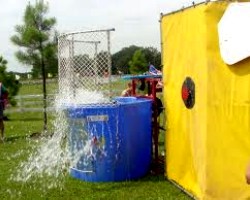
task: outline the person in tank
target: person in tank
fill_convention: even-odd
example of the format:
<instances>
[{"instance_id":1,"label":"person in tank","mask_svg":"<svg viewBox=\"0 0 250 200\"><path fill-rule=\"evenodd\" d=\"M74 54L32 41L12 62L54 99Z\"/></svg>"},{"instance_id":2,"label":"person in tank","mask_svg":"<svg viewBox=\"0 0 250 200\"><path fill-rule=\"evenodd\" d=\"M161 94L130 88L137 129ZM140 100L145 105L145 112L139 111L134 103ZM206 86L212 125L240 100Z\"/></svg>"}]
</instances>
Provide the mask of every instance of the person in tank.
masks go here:
<instances>
[{"instance_id":1,"label":"person in tank","mask_svg":"<svg viewBox=\"0 0 250 200\"><path fill-rule=\"evenodd\" d=\"M128 86L125 90L122 91L121 96L124 97L132 96L132 82L131 84L129 81Z\"/></svg>"}]
</instances>

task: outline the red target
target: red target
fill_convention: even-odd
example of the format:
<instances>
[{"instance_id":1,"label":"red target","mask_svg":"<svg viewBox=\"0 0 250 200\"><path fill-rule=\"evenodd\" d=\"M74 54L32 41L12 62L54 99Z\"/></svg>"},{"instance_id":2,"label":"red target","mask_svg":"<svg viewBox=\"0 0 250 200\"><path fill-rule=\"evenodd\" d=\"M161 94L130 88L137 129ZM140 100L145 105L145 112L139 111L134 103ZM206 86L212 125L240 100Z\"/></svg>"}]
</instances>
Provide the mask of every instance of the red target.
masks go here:
<instances>
[{"instance_id":1,"label":"red target","mask_svg":"<svg viewBox=\"0 0 250 200\"><path fill-rule=\"evenodd\" d=\"M189 109L193 108L193 107L195 103L195 85L193 81L190 77L186 77L186 78L183 83L181 92L183 103L184 101L185 106Z\"/></svg>"}]
</instances>

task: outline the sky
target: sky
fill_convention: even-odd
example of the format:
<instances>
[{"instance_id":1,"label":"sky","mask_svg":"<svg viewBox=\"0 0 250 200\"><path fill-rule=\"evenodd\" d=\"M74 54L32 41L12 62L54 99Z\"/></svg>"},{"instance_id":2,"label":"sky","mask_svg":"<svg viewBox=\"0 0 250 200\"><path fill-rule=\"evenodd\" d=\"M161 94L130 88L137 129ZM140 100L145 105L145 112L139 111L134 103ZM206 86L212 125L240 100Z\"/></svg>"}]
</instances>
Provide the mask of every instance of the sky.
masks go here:
<instances>
[{"instance_id":1,"label":"sky","mask_svg":"<svg viewBox=\"0 0 250 200\"><path fill-rule=\"evenodd\" d=\"M159 21L160 17L160 13L167 13L192 5L192 0L44 0L49 3L49 11L47 17L55 17L57 21L55 29L61 33L88 30L105 29L115 28L111 38L111 52L114 53L122 49L131 45L135 45L145 47L156 47L160 52L160 26ZM1 9L0 12L0 20L1 18L0 29L1 33L0 38L0 53L8 62L7 71L24 72L30 71L30 67L21 65L15 58L14 53L18 50L18 46L14 46L9 38L15 34L15 26L23 24L23 17L25 9L28 3L34 4L36 0L0 0ZM196 0L197 3L202 1Z\"/></svg>"}]
</instances>

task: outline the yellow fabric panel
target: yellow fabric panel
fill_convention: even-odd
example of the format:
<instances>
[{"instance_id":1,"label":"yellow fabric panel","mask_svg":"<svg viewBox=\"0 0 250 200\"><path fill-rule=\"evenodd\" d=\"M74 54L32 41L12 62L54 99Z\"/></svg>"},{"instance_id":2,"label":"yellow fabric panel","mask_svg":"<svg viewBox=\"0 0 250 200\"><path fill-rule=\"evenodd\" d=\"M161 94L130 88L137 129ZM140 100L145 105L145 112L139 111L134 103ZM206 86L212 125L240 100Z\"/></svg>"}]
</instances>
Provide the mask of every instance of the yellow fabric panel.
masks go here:
<instances>
[{"instance_id":1,"label":"yellow fabric panel","mask_svg":"<svg viewBox=\"0 0 250 200\"><path fill-rule=\"evenodd\" d=\"M233 66L227 66L221 59L218 42L217 25L228 4L227 2L218 1L193 7L180 12L168 15L162 17L161 23L163 75L164 83L164 99L166 107L167 120L166 143L166 176L177 183L200 199L205 199L209 200L216 199L245 199L250 198L250 189L245 180L245 172L247 163L250 159L250 59L247 59ZM196 97L196 102L193 109L187 109L184 104L181 97L181 86L187 75L195 81Z\"/></svg>"},{"instance_id":2,"label":"yellow fabric panel","mask_svg":"<svg viewBox=\"0 0 250 200\"><path fill-rule=\"evenodd\" d=\"M205 172L206 166L203 164L205 159L206 123L206 99L207 81L206 64L206 31L204 10L205 6L203 5L196 8L192 8L173 14L168 15L163 17L161 24L163 48L163 52L164 96L167 116L166 147L166 174L168 178L173 180L190 192L201 198L205 185ZM196 85L196 102L194 108L190 110L186 108L182 100L181 93L182 84L187 76L191 77L194 81Z\"/></svg>"},{"instance_id":3,"label":"yellow fabric panel","mask_svg":"<svg viewBox=\"0 0 250 200\"><path fill-rule=\"evenodd\" d=\"M209 30L209 35L207 43L208 71L208 83L207 127L207 170L206 174L207 178L207 189L205 195L207 199L243 199L250 198L250 189L245 180L245 173L248 160L250 160L250 58L232 66L227 66L222 60L220 55L217 28L217 24L225 10L225 5L216 3L208 6L206 13L207 30Z\"/></svg>"}]
</instances>

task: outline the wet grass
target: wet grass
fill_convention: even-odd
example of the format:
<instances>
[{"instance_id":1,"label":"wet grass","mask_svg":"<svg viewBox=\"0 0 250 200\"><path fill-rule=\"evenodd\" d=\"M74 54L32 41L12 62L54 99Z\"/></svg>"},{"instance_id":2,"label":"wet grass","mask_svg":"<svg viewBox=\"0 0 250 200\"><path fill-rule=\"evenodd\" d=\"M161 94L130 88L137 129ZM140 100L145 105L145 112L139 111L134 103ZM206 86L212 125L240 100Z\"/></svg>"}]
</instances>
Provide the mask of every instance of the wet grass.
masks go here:
<instances>
[{"instance_id":1,"label":"wet grass","mask_svg":"<svg viewBox=\"0 0 250 200\"><path fill-rule=\"evenodd\" d=\"M190 199L188 196L178 189L168 181L167 181L162 173L156 175L149 173L144 177L138 180L130 181L106 183L94 183L81 181L73 178L67 174L62 177L60 186L52 188L48 188L52 180L46 177L28 182L17 182L9 178L14 176L19 169L17 167L20 163L28 158L34 147L39 144L39 137L37 138L30 137L32 134L41 132L43 127L43 114L35 112L36 113L26 112L24 113L11 113L9 117L10 120L5 122L6 130L6 139L5 143L0 143L0 199L65 199L69 200L82 199L90 200L92 199L99 200L103 199L116 200L126 199L133 200L139 199L152 200ZM51 123L53 119L52 113L49 116L49 129L51 130L52 126ZM161 141L164 138L161 132ZM162 141L161 145L164 145Z\"/></svg>"},{"instance_id":2,"label":"wet grass","mask_svg":"<svg viewBox=\"0 0 250 200\"><path fill-rule=\"evenodd\" d=\"M151 175L149 174L141 179L136 181L131 181L108 183L91 183L77 180L72 178L68 175L64 176L63 185L57 188L47 188L48 182L46 178L30 182L16 182L8 179L18 170L16 167L19 163L27 157L31 146L35 143L31 139L20 137L20 138L0 144L0 182L1 180L0 195L1 199L75 199L105 199L117 200L124 199L167 199L190 199L187 196L167 181L163 175Z\"/></svg>"}]
</instances>

